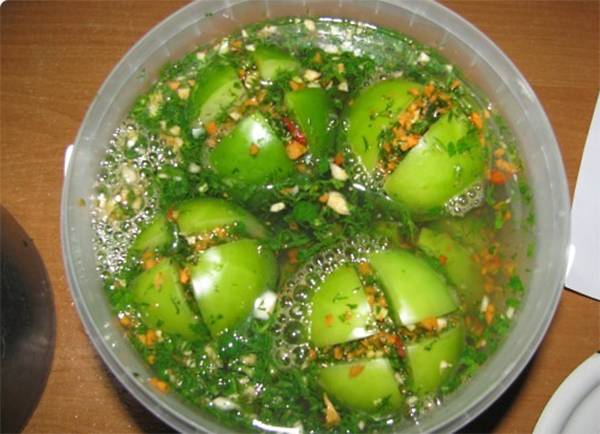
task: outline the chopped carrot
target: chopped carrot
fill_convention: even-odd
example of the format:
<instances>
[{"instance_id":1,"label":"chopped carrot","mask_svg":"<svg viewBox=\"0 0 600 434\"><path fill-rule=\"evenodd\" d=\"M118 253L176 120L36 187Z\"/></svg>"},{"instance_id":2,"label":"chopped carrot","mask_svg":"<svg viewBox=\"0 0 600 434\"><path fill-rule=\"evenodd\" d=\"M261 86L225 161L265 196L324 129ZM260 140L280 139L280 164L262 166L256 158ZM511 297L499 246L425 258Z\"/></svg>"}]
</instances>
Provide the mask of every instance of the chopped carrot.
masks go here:
<instances>
[{"instance_id":1,"label":"chopped carrot","mask_svg":"<svg viewBox=\"0 0 600 434\"><path fill-rule=\"evenodd\" d=\"M356 364L358 365L354 365L349 368L349 377L352 378L356 377L362 373L364 371L365 367L365 366L361 364Z\"/></svg>"},{"instance_id":2,"label":"chopped carrot","mask_svg":"<svg viewBox=\"0 0 600 434\"><path fill-rule=\"evenodd\" d=\"M343 351L341 347L337 346L335 348L334 346L333 355L334 359L339 360L341 360L343 356Z\"/></svg>"},{"instance_id":3,"label":"chopped carrot","mask_svg":"<svg viewBox=\"0 0 600 434\"><path fill-rule=\"evenodd\" d=\"M155 330L150 329L146 332L145 337L145 345L149 347L153 345L158 340L158 336Z\"/></svg>"},{"instance_id":4,"label":"chopped carrot","mask_svg":"<svg viewBox=\"0 0 600 434\"><path fill-rule=\"evenodd\" d=\"M182 284L187 284L190 280L190 276L189 272L187 268L182 268L179 272L179 279Z\"/></svg>"},{"instance_id":5,"label":"chopped carrot","mask_svg":"<svg viewBox=\"0 0 600 434\"><path fill-rule=\"evenodd\" d=\"M258 145L254 143L252 143L249 149L249 153L251 156L255 156L258 155L260 149Z\"/></svg>"},{"instance_id":6,"label":"chopped carrot","mask_svg":"<svg viewBox=\"0 0 600 434\"><path fill-rule=\"evenodd\" d=\"M197 252L206 250L209 246L209 242L206 240L200 239L198 240L197 240L194 247Z\"/></svg>"},{"instance_id":7,"label":"chopped carrot","mask_svg":"<svg viewBox=\"0 0 600 434\"><path fill-rule=\"evenodd\" d=\"M491 183L497 185L501 185L505 184L507 180L505 175L501 172L498 170L492 169L494 170L491 170L489 175L489 179Z\"/></svg>"},{"instance_id":8,"label":"chopped carrot","mask_svg":"<svg viewBox=\"0 0 600 434\"><path fill-rule=\"evenodd\" d=\"M421 136L414 134L409 135L406 140L400 146L402 151L406 151L414 147L419 143L420 137Z\"/></svg>"},{"instance_id":9,"label":"chopped carrot","mask_svg":"<svg viewBox=\"0 0 600 434\"><path fill-rule=\"evenodd\" d=\"M325 405L325 421L328 428L332 427L336 425L341 421L341 417L325 393L323 397Z\"/></svg>"},{"instance_id":10,"label":"chopped carrot","mask_svg":"<svg viewBox=\"0 0 600 434\"><path fill-rule=\"evenodd\" d=\"M168 384L165 382L155 377L153 377L149 379L149 383L160 392L165 394L168 390Z\"/></svg>"},{"instance_id":11,"label":"chopped carrot","mask_svg":"<svg viewBox=\"0 0 600 434\"><path fill-rule=\"evenodd\" d=\"M365 293L368 295L373 295L377 292L376 291L375 287L371 286L367 286L366 288L365 286Z\"/></svg>"},{"instance_id":12,"label":"chopped carrot","mask_svg":"<svg viewBox=\"0 0 600 434\"><path fill-rule=\"evenodd\" d=\"M368 276L372 274L373 271L369 263L364 261L362 262L360 262L358 268L359 273L364 276Z\"/></svg>"},{"instance_id":13,"label":"chopped carrot","mask_svg":"<svg viewBox=\"0 0 600 434\"><path fill-rule=\"evenodd\" d=\"M390 172L393 172L397 166L397 163L394 161L388 161L386 165L386 169Z\"/></svg>"},{"instance_id":14,"label":"chopped carrot","mask_svg":"<svg viewBox=\"0 0 600 434\"><path fill-rule=\"evenodd\" d=\"M253 97L248 99L244 102L245 107L246 106L257 106L258 104L257 98L256 97Z\"/></svg>"},{"instance_id":15,"label":"chopped carrot","mask_svg":"<svg viewBox=\"0 0 600 434\"><path fill-rule=\"evenodd\" d=\"M308 149L307 148L307 147L297 141L293 140L287 144L286 147L286 152L288 157L292 160L296 160L306 153Z\"/></svg>"},{"instance_id":16,"label":"chopped carrot","mask_svg":"<svg viewBox=\"0 0 600 434\"><path fill-rule=\"evenodd\" d=\"M420 92L419 91L417 88L410 88L408 92L414 96L418 96Z\"/></svg>"},{"instance_id":17,"label":"chopped carrot","mask_svg":"<svg viewBox=\"0 0 600 434\"><path fill-rule=\"evenodd\" d=\"M296 91L300 90L304 88L304 84L295 82L296 81L290 80L289 83L290 88L294 91Z\"/></svg>"},{"instance_id":18,"label":"chopped carrot","mask_svg":"<svg viewBox=\"0 0 600 434\"><path fill-rule=\"evenodd\" d=\"M487 307L485 313L485 319L487 324L490 325L493 321L495 313L495 307L494 305L490 303Z\"/></svg>"},{"instance_id":19,"label":"chopped carrot","mask_svg":"<svg viewBox=\"0 0 600 434\"><path fill-rule=\"evenodd\" d=\"M437 319L434 317L428 317L420 322L420 325L424 328L429 331L435 330L437 327Z\"/></svg>"},{"instance_id":20,"label":"chopped carrot","mask_svg":"<svg viewBox=\"0 0 600 434\"><path fill-rule=\"evenodd\" d=\"M335 155L334 159L334 163L339 166L343 165L344 161L345 158L343 153L339 152Z\"/></svg>"},{"instance_id":21,"label":"chopped carrot","mask_svg":"<svg viewBox=\"0 0 600 434\"><path fill-rule=\"evenodd\" d=\"M167 84L170 89L174 91L176 91L179 87L181 83L177 81L169 81Z\"/></svg>"},{"instance_id":22,"label":"chopped carrot","mask_svg":"<svg viewBox=\"0 0 600 434\"><path fill-rule=\"evenodd\" d=\"M329 198L329 194L327 193L325 193L318 197L319 202L323 203L327 203Z\"/></svg>"},{"instance_id":23,"label":"chopped carrot","mask_svg":"<svg viewBox=\"0 0 600 434\"><path fill-rule=\"evenodd\" d=\"M146 270L148 270L154 267L157 263L155 259L154 258L150 258L143 261L143 268Z\"/></svg>"},{"instance_id":24,"label":"chopped carrot","mask_svg":"<svg viewBox=\"0 0 600 434\"><path fill-rule=\"evenodd\" d=\"M392 147L391 143L387 142L385 142L382 146L386 153L391 153L392 151Z\"/></svg>"},{"instance_id":25,"label":"chopped carrot","mask_svg":"<svg viewBox=\"0 0 600 434\"><path fill-rule=\"evenodd\" d=\"M440 255L439 258L440 263L444 266L448 265L447 264L448 258L444 255Z\"/></svg>"},{"instance_id":26,"label":"chopped carrot","mask_svg":"<svg viewBox=\"0 0 600 434\"><path fill-rule=\"evenodd\" d=\"M506 211L503 216L503 219L505 222L511 220L512 218L512 214L510 210L506 210Z\"/></svg>"},{"instance_id":27,"label":"chopped carrot","mask_svg":"<svg viewBox=\"0 0 600 434\"><path fill-rule=\"evenodd\" d=\"M317 353L313 348L309 349L308 359L311 360L311 361L316 359L317 357Z\"/></svg>"},{"instance_id":28,"label":"chopped carrot","mask_svg":"<svg viewBox=\"0 0 600 434\"><path fill-rule=\"evenodd\" d=\"M424 87L423 91L424 95L428 97L432 96L435 90L435 87L433 83L431 82L430 82Z\"/></svg>"},{"instance_id":29,"label":"chopped carrot","mask_svg":"<svg viewBox=\"0 0 600 434\"><path fill-rule=\"evenodd\" d=\"M469 118L473 124L477 129L482 129L483 127L483 121L481 117L478 112L472 112Z\"/></svg>"},{"instance_id":30,"label":"chopped carrot","mask_svg":"<svg viewBox=\"0 0 600 434\"><path fill-rule=\"evenodd\" d=\"M127 328L131 327L132 323L132 322L129 316L127 315L123 315L123 316L119 318L119 321L122 326L126 328Z\"/></svg>"},{"instance_id":31,"label":"chopped carrot","mask_svg":"<svg viewBox=\"0 0 600 434\"><path fill-rule=\"evenodd\" d=\"M334 318L333 314L329 313L325 316L325 323L327 327L331 327L333 324Z\"/></svg>"},{"instance_id":32,"label":"chopped carrot","mask_svg":"<svg viewBox=\"0 0 600 434\"><path fill-rule=\"evenodd\" d=\"M450 88L452 89L450 90L454 90L461 86L461 82L458 80L454 80L451 84Z\"/></svg>"},{"instance_id":33,"label":"chopped carrot","mask_svg":"<svg viewBox=\"0 0 600 434\"><path fill-rule=\"evenodd\" d=\"M174 208L169 208L166 214L166 217L168 221L172 222L176 222L176 221L178 217L178 212L173 209Z\"/></svg>"},{"instance_id":34,"label":"chopped carrot","mask_svg":"<svg viewBox=\"0 0 600 434\"><path fill-rule=\"evenodd\" d=\"M298 256L299 250L296 248L291 248L293 249L289 249L287 252L288 259L290 264L297 264L298 262Z\"/></svg>"},{"instance_id":35,"label":"chopped carrot","mask_svg":"<svg viewBox=\"0 0 600 434\"><path fill-rule=\"evenodd\" d=\"M242 44L241 40L239 39L235 39L230 42L230 46L237 49L241 48Z\"/></svg>"},{"instance_id":36,"label":"chopped carrot","mask_svg":"<svg viewBox=\"0 0 600 434\"><path fill-rule=\"evenodd\" d=\"M206 130L209 135L212 136L216 135L217 131L218 131L217 124L213 121L206 123Z\"/></svg>"}]
</instances>

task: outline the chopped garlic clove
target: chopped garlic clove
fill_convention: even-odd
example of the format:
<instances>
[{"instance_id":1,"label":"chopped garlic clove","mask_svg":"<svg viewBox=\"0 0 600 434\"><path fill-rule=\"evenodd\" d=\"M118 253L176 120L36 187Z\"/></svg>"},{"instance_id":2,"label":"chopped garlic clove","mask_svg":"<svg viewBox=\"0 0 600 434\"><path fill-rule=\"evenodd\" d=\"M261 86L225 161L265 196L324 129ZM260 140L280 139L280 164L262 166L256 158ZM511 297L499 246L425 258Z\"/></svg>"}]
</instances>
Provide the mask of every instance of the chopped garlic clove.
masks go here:
<instances>
[{"instance_id":1,"label":"chopped garlic clove","mask_svg":"<svg viewBox=\"0 0 600 434\"><path fill-rule=\"evenodd\" d=\"M350 215L350 211L347 202L345 198L341 193L334 191L328 193L327 206L334 210L337 213L341 215Z\"/></svg>"}]
</instances>

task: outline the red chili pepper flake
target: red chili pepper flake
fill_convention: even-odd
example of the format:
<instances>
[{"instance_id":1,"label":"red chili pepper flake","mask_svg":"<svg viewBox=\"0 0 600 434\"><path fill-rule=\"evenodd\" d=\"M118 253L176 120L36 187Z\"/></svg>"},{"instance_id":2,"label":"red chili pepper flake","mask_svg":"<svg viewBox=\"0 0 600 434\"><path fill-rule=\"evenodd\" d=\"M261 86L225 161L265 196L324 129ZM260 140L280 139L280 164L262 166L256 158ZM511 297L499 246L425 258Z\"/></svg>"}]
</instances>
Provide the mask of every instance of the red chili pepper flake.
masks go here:
<instances>
[{"instance_id":1,"label":"red chili pepper flake","mask_svg":"<svg viewBox=\"0 0 600 434\"><path fill-rule=\"evenodd\" d=\"M440 255L439 258L440 263L444 266L448 265L447 264L447 262L448 258L444 255Z\"/></svg>"},{"instance_id":2,"label":"red chili pepper flake","mask_svg":"<svg viewBox=\"0 0 600 434\"><path fill-rule=\"evenodd\" d=\"M282 121L286 129L291 135L293 139L303 145L307 144L306 143L306 139L305 135L301 132L300 128L290 119L287 117L282 117Z\"/></svg>"},{"instance_id":3,"label":"red chili pepper flake","mask_svg":"<svg viewBox=\"0 0 600 434\"><path fill-rule=\"evenodd\" d=\"M398 355L400 358L404 358L406 355L405 347L401 339L399 338L397 338L394 343L394 346Z\"/></svg>"}]
</instances>

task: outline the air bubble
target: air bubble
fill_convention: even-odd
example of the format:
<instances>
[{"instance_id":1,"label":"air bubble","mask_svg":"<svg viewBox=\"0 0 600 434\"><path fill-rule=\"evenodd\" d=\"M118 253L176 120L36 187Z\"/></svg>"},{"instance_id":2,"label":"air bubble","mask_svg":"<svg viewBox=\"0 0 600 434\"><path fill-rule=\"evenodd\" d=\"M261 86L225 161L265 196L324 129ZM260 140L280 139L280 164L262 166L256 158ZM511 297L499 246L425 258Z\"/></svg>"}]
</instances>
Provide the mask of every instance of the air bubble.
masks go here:
<instances>
[{"instance_id":1,"label":"air bubble","mask_svg":"<svg viewBox=\"0 0 600 434\"><path fill-rule=\"evenodd\" d=\"M296 344L301 342L303 335L303 327L301 323L296 321L292 321L285 326L284 332L284 336L287 342L292 344Z\"/></svg>"}]
</instances>

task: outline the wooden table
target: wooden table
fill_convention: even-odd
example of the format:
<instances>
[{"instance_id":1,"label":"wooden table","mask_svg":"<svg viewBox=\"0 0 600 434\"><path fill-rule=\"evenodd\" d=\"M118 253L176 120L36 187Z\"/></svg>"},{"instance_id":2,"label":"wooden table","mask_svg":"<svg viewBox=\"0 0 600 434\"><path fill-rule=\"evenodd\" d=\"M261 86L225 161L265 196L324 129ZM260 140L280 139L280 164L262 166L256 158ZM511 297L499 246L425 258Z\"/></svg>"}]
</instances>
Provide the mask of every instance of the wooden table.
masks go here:
<instances>
[{"instance_id":1,"label":"wooden table","mask_svg":"<svg viewBox=\"0 0 600 434\"><path fill-rule=\"evenodd\" d=\"M59 238L59 202L63 177L63 156L66 145L72 143L85 113L101 84L114 65L144 33L183 4L175 1L114 2L104 1L23 2L10 0L1 7L1 200L34 240L46 264L54 290L57 316L57 345L51 374L41 402L26 428L28 432L114 432L165 431L169 429L137 403L118 383L101 362L85 334L72 302L65 278ZM476 25L502 48L529 80L547 111L560 143L572 193L574 187L583 147L599 88L599 5L598 1L578 2L499 2L447 1L448 6ZM502 399L466 430L472 431L530 432L549 397L569 372L599 348L599 303L569 291L564 291L560 306L548 334L527 370Z\"/></svg>"}]
</instances>

